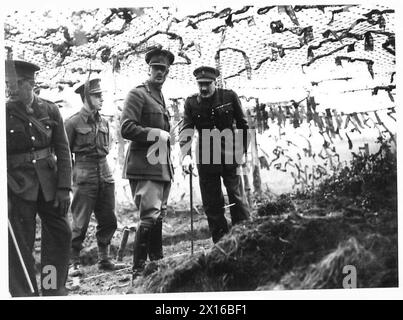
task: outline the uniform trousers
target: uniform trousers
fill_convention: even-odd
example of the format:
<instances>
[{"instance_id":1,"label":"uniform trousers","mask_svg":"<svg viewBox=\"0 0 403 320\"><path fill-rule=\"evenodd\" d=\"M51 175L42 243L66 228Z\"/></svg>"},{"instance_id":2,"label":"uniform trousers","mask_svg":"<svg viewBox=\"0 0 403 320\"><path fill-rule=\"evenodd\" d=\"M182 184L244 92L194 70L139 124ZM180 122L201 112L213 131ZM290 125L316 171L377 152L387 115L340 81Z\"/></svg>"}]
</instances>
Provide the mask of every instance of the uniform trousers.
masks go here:
<instances>
[{"instance_id":1,"label":"uniform trousers","mask_svg":"<svg viewBox=\"0 0 403 320\"><path fill-rule=\"evenodd\" d=\"M221 181L221 177L227 192L229 204L233 204L230 208L231 222L234 225L244 220L249 219L249 210L242 183L241 176L237 172L237 165L223 165L218 166L198 165L199 182L204 210L207 216L209 227L212 237L214 243L218 242L223 235L228 232L228 224L224 215L225 211L225 205L224 196L222 190Z\"/></svg>"},{"instance_id":2,"label":"uniform trousers","mask_svg":"<svg viewBox=\"0 0 403 320\"><path fill-rule=\"evenodd\" d=\"M10 222L31 281L35 291L33 294L30 292L28 282L24 274L21 262L17 254L16 248L9 232L9 288L12 296L25 296L38 295L38 286L36 280L36 272L35 261L33 255L34 245L36 238L36 217L38 213L41 220L41 270L37 270L41 273L41 289L42 295L66 295L67 291L65 285L67 279L71 240L71 230L67 217L60 214L58 208L53 207L53 201L45 202L41 189L37 201L28 201L18 197L10 191L8 195L8 201L9 205L8 216Z\"/></svg>"}]
</instances>

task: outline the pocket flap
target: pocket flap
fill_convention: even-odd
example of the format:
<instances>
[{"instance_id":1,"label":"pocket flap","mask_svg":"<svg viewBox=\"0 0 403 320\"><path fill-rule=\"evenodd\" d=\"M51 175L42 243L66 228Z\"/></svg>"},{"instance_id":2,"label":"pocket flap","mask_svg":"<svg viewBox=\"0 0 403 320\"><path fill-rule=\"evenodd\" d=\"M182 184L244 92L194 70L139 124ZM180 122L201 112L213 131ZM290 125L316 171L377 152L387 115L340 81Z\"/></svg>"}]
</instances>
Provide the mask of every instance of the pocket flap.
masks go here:
<instances>
[{"instance_id":1,"label":"pocket flap","mask_svg":"<svg viewBox=\"0 0 403 320\"><path fill-rule=\"evenodd\" d=\"M81 134L87 134L91 132L92 130L92 128L86 127L81 127L83 128L78 127L77 129L76 127L76 131Z\"/></svg>"}]
</instances>

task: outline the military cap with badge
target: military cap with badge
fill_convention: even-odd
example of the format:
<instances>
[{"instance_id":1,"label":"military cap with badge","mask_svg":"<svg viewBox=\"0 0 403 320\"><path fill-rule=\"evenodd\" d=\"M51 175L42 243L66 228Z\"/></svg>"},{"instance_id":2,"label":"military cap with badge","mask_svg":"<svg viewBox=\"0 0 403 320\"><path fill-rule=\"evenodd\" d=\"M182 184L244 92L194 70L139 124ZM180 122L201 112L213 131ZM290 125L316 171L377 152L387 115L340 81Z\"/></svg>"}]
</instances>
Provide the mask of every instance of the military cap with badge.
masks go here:
<instances>
[{"instance_id":1,"label":"military cap with badge","mask_svg":"<svg viewBox=\"0 0 403 320\"><path fill-rule=\"evenodd\" d=\"M216 80L216 79L220 74L219 70L216 69L212 67L206 66L202 66L197 68L196 68L193 73L193 74L196 78L196 81L199 82L211 82Z\"/></svg>"},{"instance_id":2,"label":"military cap with badge","mask_svg":"<svg viewBox=\"0 0 403 320\"><path fill-rule=\"evenodd\" d=\"M103 91L100 84L101 80L102 79L97 78L96 78L89 80L88 90L88 94L96 94L101 93L106 91L104 89ZM83 83L82 83L73 91L76 93L82 95L80 94L84 94L85 85L87 82Z\"/></svg>"},{"instance_id":3,"label":"military cap with badge","mask_svg":"<svg viewBox=\"0 0 403 320\"><path fill-rule=\"evenodd\" d=\"M163 49L159 48L155 48L147 52L145 58L146 63L151 66L155 65L169 67L174 62L175 58L173 54L173 53L168 50Z\"/></svg>"}]
</instances>

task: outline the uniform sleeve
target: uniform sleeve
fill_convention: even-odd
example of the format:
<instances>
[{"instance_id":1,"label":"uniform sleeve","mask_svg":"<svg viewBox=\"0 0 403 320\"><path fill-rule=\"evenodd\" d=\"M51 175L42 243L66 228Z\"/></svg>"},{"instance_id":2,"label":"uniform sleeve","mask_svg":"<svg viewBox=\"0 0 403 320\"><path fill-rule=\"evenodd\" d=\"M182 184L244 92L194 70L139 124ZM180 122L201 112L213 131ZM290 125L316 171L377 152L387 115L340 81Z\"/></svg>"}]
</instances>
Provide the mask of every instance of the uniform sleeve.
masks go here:
<instances>
[{"instance_id":1,"label":"uniform sleeve","mask_svg":"<svg viewBox=\"0 0 403 320\"><path fill-rule=\"evenodd\" d=\"M186 155L191 155L191 149L190 147L192 139L194 133L194 129L195 125L193 121L193 118L191 113L191 109L190 98L189 98L185 101L183 117L183 121L179 134L179 142L181 150L182 158Z\"/></svg>"},{"instance_id":2,"label":"uniform sleeve","mask_svg":"<svg viewBox=\"0 0 403 320\"><path fill-rule=\"evenodd\" d=\"M74 143L75 136L74 123L74 122L71 117L70 119L67 119L64 124L65 125L65 129L67 136L69 144L69 146L71 150L73 149L72 147Z\"/></svg>"},{"instance_id":3,"label":"uniform sleeve","mask_svg":"<svg viewBox=\"0 0 403 320\"><path fill-rule=\"evenodd\" d=\"M144 143L154 143L147 140L147 137L151 129L153 128L141 126L142 117L142 113L145 101L144 97L139 89L132 89L129 93L125 101L124 106L121 117L120 124L120 129L122 137L129 140Z\"/></svg>"},{"instance_id":4,"label":"uniform sleeve","mask_svg":"<svg viewBox=\"0 0 403 320\"><path fill-rule=\"evenodd\" d=\"M238 96L234 91L232 91L233 95L232 102L233 102L234 110L234 116L236 123L236 127L241 130L243 130L243 143L244 153L246 153L248 149L250 141L250 138L249 127L247 119Z\"/></svg>"},{"instance_id":5,"label":"uniform sleeve","mask_svg":"<svg viewBox=\"0 0 403 320\"><path fill-rule=\"evenodd\" d=\"M108 152L110 152L112 148L112 146L114 142L114 138L111 131L109 123L109 121L106 121L106 123L108 130Z\"/></svg>"},{"instance_id":6,"label":"uniform sleeve","mask_svg":"<svg viewBox=\"0 0 403 320\"><path fill-rule=\"evenodd\" d=\"M54 128L52 138L52 145L54 148L57 159L57 171L58 179L57 186L58 188L69 189L71 190L71 179L72 165L69 144L65 128L62 117L58 108L55 104L51 106L54 119L57 123Z\"/></svg>"}]
</instances>

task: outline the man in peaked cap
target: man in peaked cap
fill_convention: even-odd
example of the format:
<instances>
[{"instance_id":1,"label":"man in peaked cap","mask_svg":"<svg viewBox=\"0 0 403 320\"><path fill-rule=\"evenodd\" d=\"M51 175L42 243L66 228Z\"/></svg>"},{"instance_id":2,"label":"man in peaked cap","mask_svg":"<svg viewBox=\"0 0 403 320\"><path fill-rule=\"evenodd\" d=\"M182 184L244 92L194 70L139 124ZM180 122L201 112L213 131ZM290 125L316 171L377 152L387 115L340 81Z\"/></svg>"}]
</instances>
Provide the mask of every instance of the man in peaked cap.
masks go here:
<instances>
[{"instance_id":1,"label":"man in peaked cap","mask_svg":"<svg viewBox=\"0 0 403 320\"><path fill-rule=\"evenodd\" d=\"M66 120L65 124L71 152L74 156L73 179L73 198L71 207L72 217L72 244L69 276L77 276L81 275L79 254L83 246L91 216L93 211L98 224L96 234L98 249L98 269L110 271L122 268L126 265L114 263L109 256L109 246L117 226L117 220L115 214L115 189L114 180L106 158L111 147L110 131L108 121L99 114L103 104L103 91L101 87L101 79L96 78L82 84L74 91L81 96L83 106L80 111Z\"/></svg>"},{"instance_id":2,"label":"man in peaked cap","mask_svg":"<svg viewBox=\"0 0 403 320\"><path fill-rule=\"evenodd\" d=\"M135 236L133 262L133 277L142 271L148 256L150 260L157 260L163 258L162 241L162 221L166 212L167 202L173 176L173 169L170 157L170 132L169 114L161 90L169 72L169 68L174 60L174 56L170 51L161 49L153 49L146 54L145 59L149 67L149 79L144 83L131 90L126 98L121 118L121 131L122 137L131 141L125 163L124 177L129 179L133 197L140 214L140 223ZM154 158L158 152L158 159ZM158 150L154 149L158 145Z\"/></svg>"},{"instance_id":3,"label":"man in peaked cap","mask_svg":"<svg viewBox=\"0 0 403 320\"><path fill-rule=\"evenodd\" d=\"M195 127L198 131L199 135L198 147L196 151L196 156L200 187L203 205L207 218L213 242L216 243L229 230L224 213L224 198L221 187L221 177L226 188L229 202L232 225L236 224L249 218L249 210L243 189L242 182L238 169L248 148L248 124L238 97L234 91L217 88L215 82L220 73L217 69L205 65L194 70L194 74L199 88L199 93L188 97L185 102L183 122L180 132L179 139L182 155L182 167L185 173L189 173L193 164L190 147ZM235 122L237 130L233 128ZM238 133L240 139L235 138Z\"/></svg>"},{"instance_id":4,"label":"man in peaked cap","mask_svg":"<svg viewBox=\"0 0 403 320\"><path fill-rule=\"evenodd\" d=\"M36 229L36 213L41 218L41 289L42 295L67 295L65 284L67 278L71 233L69 223L66 215L70 204L71 178L71 161L67 138L61 115L57 106L53 103L43 99L34 94L35 78L35 72L39 70L38 66L25 61L6 60L6 122L8 194L8 217L11 226L9 240L9 284L11 296L22 296L39 295L35 274L35 262L32 254L34 246ZM26 267L29 277L24 271ZM19 254L23 255L21 260Z\"/></svg>"}]
</instances>

